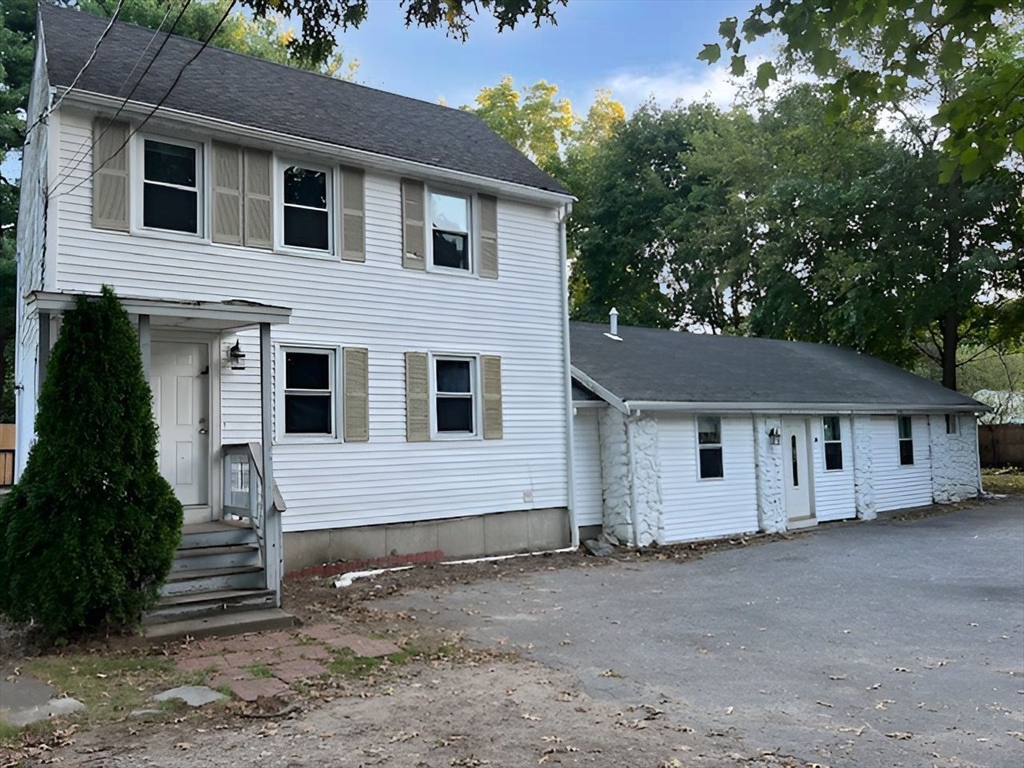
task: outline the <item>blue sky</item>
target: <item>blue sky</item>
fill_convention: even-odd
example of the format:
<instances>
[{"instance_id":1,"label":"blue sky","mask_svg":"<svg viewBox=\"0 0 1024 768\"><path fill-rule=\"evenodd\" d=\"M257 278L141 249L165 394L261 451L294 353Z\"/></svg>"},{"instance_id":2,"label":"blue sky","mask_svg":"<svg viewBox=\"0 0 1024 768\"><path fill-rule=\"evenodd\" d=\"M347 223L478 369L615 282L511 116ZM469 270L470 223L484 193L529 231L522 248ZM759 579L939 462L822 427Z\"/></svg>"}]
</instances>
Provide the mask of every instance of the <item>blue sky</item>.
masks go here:
<instances>
[{"instance_id":1,"label":"blue sky","mask_svg":"<svg viewBox=\"0 0 1024 768\"><path fill-rule=\"evenodd\" d=\"M695 58L704 43L717 41L718 22L730 15L744 16L756 0L570 0L568 7L557 9L558 26L535 29L530 24L498 34L489 18L472 25L467 44L447 38L441 30L407 29L397 0L372 0L368 19L361 28L338 36L348 55L360 59L358 80L367 85L431 101L443 98L451 107L471 102L480 88L497 83L503 75L512 75L520 87L544 79L557 85L578 112L585 112L597 88L608 88L630 110L652 93L665 105L678 98L695 99L709 91L718 103L728 103L736 88L721 65L710 67Z\"/></svg>"}]
</instances>

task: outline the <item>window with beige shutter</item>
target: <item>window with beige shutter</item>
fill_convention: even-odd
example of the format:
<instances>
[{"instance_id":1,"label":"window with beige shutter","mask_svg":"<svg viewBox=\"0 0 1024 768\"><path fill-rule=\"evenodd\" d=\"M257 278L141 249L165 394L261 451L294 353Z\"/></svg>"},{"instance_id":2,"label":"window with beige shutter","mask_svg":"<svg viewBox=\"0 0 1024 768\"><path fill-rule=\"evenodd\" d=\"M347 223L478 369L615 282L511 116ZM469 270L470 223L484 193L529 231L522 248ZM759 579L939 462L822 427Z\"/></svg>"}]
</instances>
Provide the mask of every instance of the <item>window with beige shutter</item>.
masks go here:
<instances>
[{"instance_id":1,"label":"window with beige shutter","mask_svg":"<svg viewBox=\"0 0 1024 768\"><path fill-rule=\"evenodd\" d=\"M430 382L428 354L419 352L406 352L405 358L407 442L424 442L430 440Z\"/></svg>"},{"instance_id":2,"label":"window with beige shutter","mask_svg":"<svg viewBox=\"0 0 1024 768\"><path fill-rule=\"evenodd\" d=\"M212 192L213 196L212 215L212 238L214 242L236 245L242 245L242 203L243 199L242 180L242 151L239 146L215 142L212 146Z\"/></svg>"},{"instance_id":3,"label":"window with beige shutter","mask_svg":"<svg viewBox=\"0 0 1024 768\"><path fill-rule=\"evenodd\" d=\"M411 269L424 270L426 265L425 222L424 202L425 188L423 182L407 179L403 179L401 183L402 197L403 267Z\"/></svg>"},{"instance_id":4,"label":"window with beige shutter","mask_svg":"<svg viewBox=\"0 0 1024 768\"><path fill-rule=\"evenodd\" d=\"M244 243L245 247L269 249L273 247L272 166L272 154L266 151L246 148L243 156L244 182L244 209Z\"/></svg>"},{"instance_id":5,"label":"window with beige shutter","mask_svg":"<svg viewBox=\"0 0 1024 768\"><path fill-rule=\"evenodd\" d=\"M343 351L344 440L348 442L364 442L369 440L368 349L345 347Z\"/></svg>"},{"instance_id":6,"label":"window with beige shutter","mask_svg":"<svg viewBox=\"0 0 1024 768\"><path fill-rule=\"evenodd\" d=\"M95 228L129 231L129 177L127 145L130 133L129 124L120 122L109 122L101 117L93 121L92 223Z\"/></svg>"},{"instance_id":7,"label":"window with beige shutter","mask_svg":"<svg viewBox=\"0 0 1024 768\"><path fill-rule=\"evenodd\" d=\"M361 169L342 167L342 260L365 262L365 193L364 188L365 174Z\"/></svg>"},{"instance_id":8,"label":"window with beige shutter","mask_svg":"<svg viewBox=\"0 0 1024 768\"><path fill-rule=\"evenodd\" d=\"M482 380L483 424L482 436L486 440L503 438L502 368L502 362L500 356L484 355L481 359Z\"/></svg>"},{"instance_id":9,"label":"window with beige shutter","mask_svg":"<svg viewBox=\"0 0 1024 768\"><path fill-rule=\"evenodd\" d=\"M479 195L480 221L480 240L479 273L481 278L497 279L499 275L498 254L497 198L487 195Z\"/></svg>"}]
</instances>

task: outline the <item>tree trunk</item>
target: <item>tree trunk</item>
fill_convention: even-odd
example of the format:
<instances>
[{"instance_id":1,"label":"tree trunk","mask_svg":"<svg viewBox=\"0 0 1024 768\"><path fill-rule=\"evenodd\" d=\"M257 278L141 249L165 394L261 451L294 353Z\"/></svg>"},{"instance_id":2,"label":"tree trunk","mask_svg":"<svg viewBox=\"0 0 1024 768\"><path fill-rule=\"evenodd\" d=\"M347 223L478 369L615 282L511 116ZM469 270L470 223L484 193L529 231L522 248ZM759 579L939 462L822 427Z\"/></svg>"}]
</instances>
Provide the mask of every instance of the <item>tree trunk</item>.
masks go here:
<instances>
[{"instance_id":1,"label":"tree trunk","mask_svg":"<svg viewBox=\"0 0 1024 768\"><path fill-rule=\"evenodd\" d=\"M957 354L959 342L959 324L961 317L957 307L963 248L963 236L959 218L960 206L961 178L958 171L946 186L947 193L946 226L947 241L946 246L946 268L945 281L948 288L947 309L940 320L941 342L940 358L942 362L942 386L955 391L957 387Z\"/></svg>"},{"instance_id":2,"label":"tree trunk","mask_svg":"<svg viewBox=\"0 0 1024 768\"><path fill-rule=\"evenodd\" d=\"M959 317L957 312L951 310L941 319L940 324L942 347L940 351L940 357L942 365L942 386L955 391L957 388L957 352L959 340Z\"/></svg>"}]
</instances>

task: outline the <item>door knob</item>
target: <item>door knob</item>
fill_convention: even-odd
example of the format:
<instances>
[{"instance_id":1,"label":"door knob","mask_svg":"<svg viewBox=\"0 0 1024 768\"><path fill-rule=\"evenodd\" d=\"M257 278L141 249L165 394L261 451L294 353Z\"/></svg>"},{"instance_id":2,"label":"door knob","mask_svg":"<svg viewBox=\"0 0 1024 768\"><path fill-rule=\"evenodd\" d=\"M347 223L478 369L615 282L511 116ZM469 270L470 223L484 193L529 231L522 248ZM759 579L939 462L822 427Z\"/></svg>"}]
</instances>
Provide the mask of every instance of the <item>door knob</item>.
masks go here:
<instances>
[{"instance_id":1,"label":"door knob","mask_svg":"<svg viewBox=\"0 0 1024 768\"><path fill-rule=\"evenodd\" d=\"M201 435L206 435L208 432L209 431L205 428L200 428L199 433Z\"/></svg>"}]
</instances>

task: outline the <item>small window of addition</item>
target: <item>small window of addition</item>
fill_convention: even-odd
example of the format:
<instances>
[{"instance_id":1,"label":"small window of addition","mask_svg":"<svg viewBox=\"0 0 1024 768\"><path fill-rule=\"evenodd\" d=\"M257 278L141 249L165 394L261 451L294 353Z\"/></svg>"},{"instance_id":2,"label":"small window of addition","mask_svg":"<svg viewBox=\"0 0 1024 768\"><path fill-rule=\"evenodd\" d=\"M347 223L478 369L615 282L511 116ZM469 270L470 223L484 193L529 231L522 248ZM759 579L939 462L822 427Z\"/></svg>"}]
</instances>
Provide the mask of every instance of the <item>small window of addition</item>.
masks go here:
<instances>
[{"instance_id":1,"label":"small window of addition","mask_svg":"<svg viewBox=\"0 0 1024 768\"><path fill-rule=\"evenodd\" d=\"M912 418L908 416L899 416L898 421L899 449L899 454L900 464L905 466L914 464L914 453L912 429Z\"/></svg>"},{"instance_id":2,"label":"small window of addition","mask_svg":"<svg viewBox=\"0 0 1024 768\"><path fill-rule=\"evenodd\" d=\"M432 192L429 197L431 232L432 263L434 266L471 271L470 245L470 199L465 196Z\"/></svg>"},{"instance_id":3,"label":"small window of addition","mask_svg":"<svg viewBox=\"0 0 1024 768\"><path fill-rule=\"evenodd\" d=\"M837 471L843 469L843 459L841 433L841 422L839 416L825 416L823 420L823 438L825 467L826 471Z\"/></svg>"},{"instance_id":4,"label":"small window of addition","mask_svg":"<svg viewBox=\"0 0 1024 768\"><path fill-rule=\"evenodd\" d=\"M199 147L146 138L144 142L142 208L142 226L146 228L191 234L200 234L200 180Z\"/></svg>"},{"instance_id":5,"label":"small window of addition","mask_svg":"<svg viewBox=\"0 0 1024 768\"><path fill-rule=\"evenodd\" d=\"M959 418L957 414L945 414L946 435L954 435L958 433L959 429Z\"/></svg>"},{"instance_id":6,"label":"small window of addition","mask_svg":"<svg viewBox=\"0 0 1024 768\"><path fill-rule=\"evenodd\" d=\"M453 435L476 436L476 412L475 359L467 358L450 358L434 357L435 375L435 427L438 435Z\"/></svg>"},{"instance_id":7,"label":"small window of addition","mask_svg":"<svg viewBox=\"0 0 1024 768\"><path fill-rule=\"evenodd\" d=\"M331 249L329 199L330 179L328 171L291 165L283 169L283 231L282 242L284 246L328 253Z\"/></svg>"},{"instance_id":8,"label":"small window of addition","mask_svg":"<svg viewBox=\"0 0 1024 768\"><path fill-rule=\"evenodd\" d=\"M721 418L717 416L699 416L697 420L698 440L699 478L704 479L724 478L723 453L721 434Z\"/></svg>"}]
</instances>

